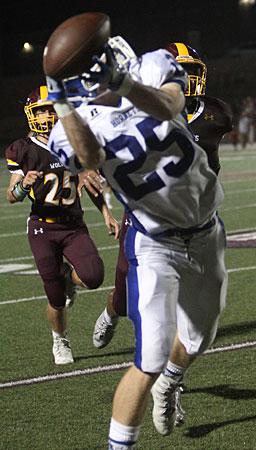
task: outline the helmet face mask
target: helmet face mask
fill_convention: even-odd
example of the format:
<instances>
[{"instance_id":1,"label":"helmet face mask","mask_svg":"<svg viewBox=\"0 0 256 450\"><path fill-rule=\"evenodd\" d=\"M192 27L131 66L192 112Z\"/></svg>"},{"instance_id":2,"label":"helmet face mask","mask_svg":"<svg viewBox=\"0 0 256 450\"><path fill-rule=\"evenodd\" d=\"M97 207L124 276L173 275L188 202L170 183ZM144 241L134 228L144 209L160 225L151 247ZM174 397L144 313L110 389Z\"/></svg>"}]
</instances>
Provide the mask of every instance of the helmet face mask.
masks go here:
<instances>
[{"instance_id":1,"label":"helmet face mask","mask_svg":"<svg viewBox=\"0 0 256 450\"><path fill-rule=\"evenodd\" d=\"M30 130L38 134L44 133L45 134L49 134L54 125L58 119L57 115L53 107L53 103L47 99L48 93L46 86L40 86L40 87L31 92L26 100L26 104L24 108L24 111L27 117L28 123Z\"/></svg>"},{"instance_id":2,"label":"helmet face mask","mask_svg":"<svg viewBox=\"0 0 256 450\"><path fill-rule=\"evenodd\" d=\"M87 104L88 103L93 100L100 97L101 95L105 94L106 90L102 91L102 89L98 83L87 81L90 76L87 72L62 80L67 94L68 99L76 106L77 106L83 102ZM129 66L132 59L136 58L136 55L128 43L120 36L116 36L108 39L108 44L112 50L117 64L118 70L123 71L128 71ZM94 64L90 70L95 71L100 70L99 64ZM100 58L104 61L105 57L106 59L105 53L103 53Z\"/></svg>"},{"instance_id":3,"label":"helmet face mask","mask_svg":"<svg viewBox=\"0 0 256 450\"><path fill-rule=\"evenodd\" d=\"M206 66L200 58L195 49L189 46L182 43L171 43L164 48L169 51L175 58L184 68L187 72L189 77L189 85L185 92L185 96L200 96L205 95L206 88L206 84L207 70Z\"/></svg>"}]
</instances>

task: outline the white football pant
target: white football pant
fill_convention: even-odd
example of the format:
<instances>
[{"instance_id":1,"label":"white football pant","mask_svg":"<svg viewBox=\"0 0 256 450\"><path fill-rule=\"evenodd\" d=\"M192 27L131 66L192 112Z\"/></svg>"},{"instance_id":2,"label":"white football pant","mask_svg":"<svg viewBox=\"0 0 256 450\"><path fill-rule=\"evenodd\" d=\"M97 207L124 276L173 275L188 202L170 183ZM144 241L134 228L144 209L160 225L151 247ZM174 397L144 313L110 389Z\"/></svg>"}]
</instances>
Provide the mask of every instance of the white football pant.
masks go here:
<instances>
[{"instance_id":1,"label":"white football pant","mask_svg":"<svg viewBox=\"0 0 256 450\"><path fill-rule=\"evenodd\" d=\"M197 355L205 351L212 343L216 335L219 316L225 305L227 285L227 273L224 261L224 254L226 243L225 231L222 224L218 220L213 228L193 235L187 242L180 238L169 238L165 242L153 240L130 227L127 233L125 246L127 258L129 262L129 270L127 280L128 316L134 323L136 343L134 364L142 371L154 373L162 371L167 362L173 342L177 326L179 340L185 347L188 354Z\"/></svg>"}]
</instances>

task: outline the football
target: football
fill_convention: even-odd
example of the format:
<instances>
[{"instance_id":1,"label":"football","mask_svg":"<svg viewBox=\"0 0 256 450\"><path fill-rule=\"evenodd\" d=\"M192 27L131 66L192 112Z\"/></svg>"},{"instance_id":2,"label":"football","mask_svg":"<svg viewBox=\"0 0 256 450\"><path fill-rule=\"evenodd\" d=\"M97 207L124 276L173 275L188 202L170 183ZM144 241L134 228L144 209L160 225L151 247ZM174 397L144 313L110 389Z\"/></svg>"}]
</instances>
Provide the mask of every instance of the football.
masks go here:
<instances>
[{"instance_id":1,"label":"football","mask_svg":"<svg viewBox=\"0 0 256 450\"><path fill-rule=\"evenodd\" d=\"M103 47L107 42L110 35L110 18L106 14L98 12L89 12L74 16L61 23L52 33L45 47L43 55L43 68L45 75L49 76L57 80L59 80L83 73L93 66L92 56L96 55L100 56L103 51Z\"/></svg>"}]
</instances>

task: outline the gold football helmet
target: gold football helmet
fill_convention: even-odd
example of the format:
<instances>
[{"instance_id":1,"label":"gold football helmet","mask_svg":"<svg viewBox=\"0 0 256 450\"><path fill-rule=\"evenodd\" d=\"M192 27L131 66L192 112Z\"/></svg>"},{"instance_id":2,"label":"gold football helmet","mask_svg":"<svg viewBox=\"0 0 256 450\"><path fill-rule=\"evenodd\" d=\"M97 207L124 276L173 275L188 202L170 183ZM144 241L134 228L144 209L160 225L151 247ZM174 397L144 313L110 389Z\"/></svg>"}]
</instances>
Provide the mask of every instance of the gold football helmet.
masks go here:
<instances>
[{"instance_id":1,"label":"gold football helmet","mask_svg":"<svg viewBox=\"0 0 256 450\"><path fill-rule=\"evenodd\" d=\"M49 133L58 119L57 115L53 107L53 103L47 99L48 93L46 86L41 86L37 88L30 93L26 101L26 104L24 108L25 113L27 117L28 123L30 130L38 134L43 133Z\"/></svg>"},{"instance_id":2,"label":"gold football helmet","mask_svg":"<svg viewBox=\"0 0 256 450\"><path fill-rule=\"evenodd\" d=\"M170 52L175 58L184 68L188 74L189 78L189 85L185 92L185 96L198 96L205 95L206 86L207 68L206 66L200 58L196 50L189 46L183 43L169 43L164 48Z\"/></svg>"}]
</instances>

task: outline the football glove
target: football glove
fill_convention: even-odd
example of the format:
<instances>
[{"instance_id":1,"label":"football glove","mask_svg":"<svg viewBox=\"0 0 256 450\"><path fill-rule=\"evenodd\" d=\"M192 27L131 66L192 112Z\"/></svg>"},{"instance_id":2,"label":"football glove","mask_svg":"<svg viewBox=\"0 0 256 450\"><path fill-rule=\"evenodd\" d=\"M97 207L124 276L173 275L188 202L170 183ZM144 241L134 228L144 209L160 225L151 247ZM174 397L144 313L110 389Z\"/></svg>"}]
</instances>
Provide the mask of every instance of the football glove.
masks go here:
<instances>
[{"instance_id":1,"label":"football glove","mask_svg":"<svg viewBox=\"0 0 256 450\"><path fill-rule=\"evenodd\" d=\"M52 78L48 76L46 76L46 78L48 94L47 100L51 101L57 114L60 119L64 117L74 111L74 106L70 103L66 97L65 89L64 88L63 83Z\"/></svg>"},{"instance_id":2,"label":"football glove","mask_svg":"<svg viewBox=\"0 0 256 450\"><path fill-rule=\"evenodd\" d=\"M46 79L48 94L47 100L51 101L54 103L60 100L65 98L65 91L62 82L56 80L48 76L46 76Z\"/></svg>"},{"instance_id":3,"label":"football glove","mask_svg":"<svg viewBox=\"0 0 256 450\"><path fill-rule=\"evenodd\" d=\"M132 88L133 82L127 73L120 70L116 61L112 48L107 44L104 47L106 58L106 62L103 62L97 55L93 56L93 61L99 66L101 70L97 71L90 70L88 73L89 77L88 77L87 81L96 83L100 84L104 88L109 89L116 92L120 95L126 95L130 90Z\"/></svg>"}]
</instances>

